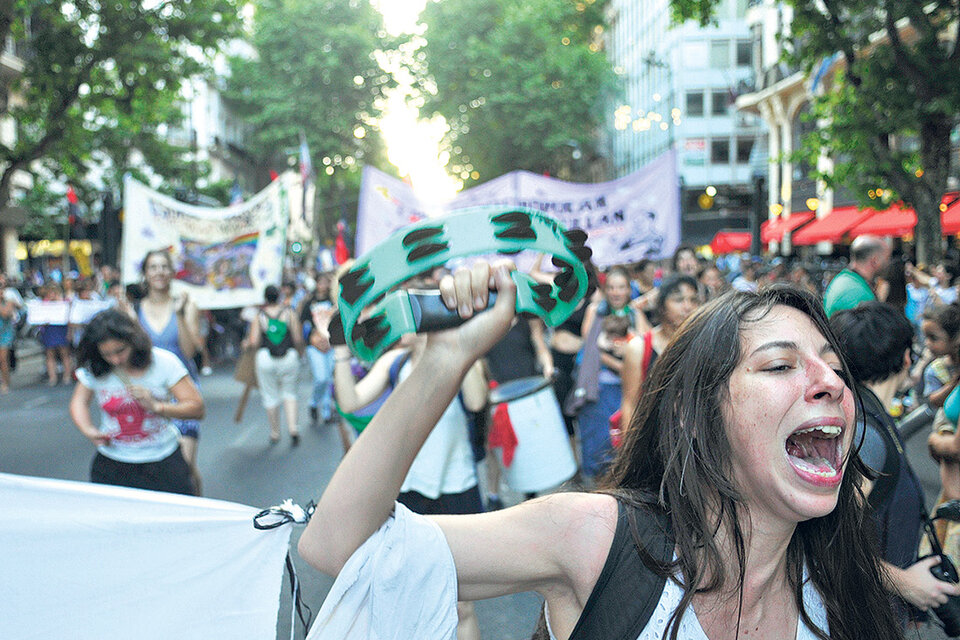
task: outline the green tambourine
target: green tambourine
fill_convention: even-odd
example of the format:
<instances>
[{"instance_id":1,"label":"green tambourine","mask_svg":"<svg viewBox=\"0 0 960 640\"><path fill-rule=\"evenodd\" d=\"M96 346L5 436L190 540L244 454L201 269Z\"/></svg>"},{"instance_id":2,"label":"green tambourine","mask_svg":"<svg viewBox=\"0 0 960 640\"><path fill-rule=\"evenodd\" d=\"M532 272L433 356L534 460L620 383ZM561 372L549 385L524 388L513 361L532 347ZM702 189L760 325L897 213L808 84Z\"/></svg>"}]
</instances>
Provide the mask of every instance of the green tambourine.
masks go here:
<instances>
[{"instance_id":1,"label":"green tambourine","mask_svg":"<svg viewBox=\"0 0 960 640\"><path fill-rule=\"evenodd\" d=\"M457 326L465 321L444 306L437 292L413 292L395 288L412 277L459 257L497 253L511 255L528 250L553 255L552 262L560 270L552 284L537 283L530 275L514 271L511 275L517 286L516 312L538 315L550 326L555 326L567 319L594 285L584 263L592 253L585 245L586 233L578 229L567 231L552 218L536 210L520 208L484 208L466 210L438 219L424 220L395 232L360 259L340 280L339 303L339 324L335 316L330 329L332 342L348 345L360 359L373 361L404 334L417 332L424 333ZM369 310L368 318L358 323L361 311Z\"/></svg>"}]
</instances>

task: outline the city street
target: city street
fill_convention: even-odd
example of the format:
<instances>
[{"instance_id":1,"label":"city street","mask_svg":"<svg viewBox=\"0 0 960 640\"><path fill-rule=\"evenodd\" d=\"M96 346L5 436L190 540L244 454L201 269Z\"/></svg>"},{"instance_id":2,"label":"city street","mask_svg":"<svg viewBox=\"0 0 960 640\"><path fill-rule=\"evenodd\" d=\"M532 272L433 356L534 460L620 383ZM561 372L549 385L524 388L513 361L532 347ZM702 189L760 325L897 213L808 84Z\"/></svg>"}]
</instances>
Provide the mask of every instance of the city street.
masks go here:
<instances>
[{"instance_id":1,"label":"city street","mask_svg":"<svg viewBox=\"0 0 960 640\"><path fill-rule=\"evenodd\" d=\"M272 506L289 497L302 506L317 498L332 474L343 452L335 427L309 428L306 417L309 374L305 367L301 372L302 390L301 395L302 437L300 446L292 449L286 436L278 445L270 446L265 416L257 392L252 393L240 424L234 423L234 414L242 386L232 378L232 366L224 366L201 381L208 414L203 423L199 456L205 496L260 507ZM94 449L71 424L67 410L71 389L65 386L49 388L40 382L41 362L37 354L22 355L11 394L0 397L0 443L0 472L85 481ZM533 594L520 594L476 603L483 637L488 640L519 640L531 637L541 600ZM303 527L296 526L291 539L294 560L302 586L304 602L316 613L333 581L303 564L295 552L296 541ZM937 468L926 453L925 438L920 434L908 443L908 454L920 476L930 504L939 489ZM289 585L284 581L278 625L278 638L289 637L290 603ZM907 637L928 640L945 638L940 631L928 626L908 633ZM297 637L304 637L298 628Z\"/></svg>"},{"instance_id":2,"label":"city street","mask_svg":"<svg viewBox=\"0 0 960 640\"><path fill-rule=\"evenodd\" d=\"M337 429L331 425L311 430L307 417L306 399L309 391L309 372L305 366L301 372L301 444L292 449L286 434L278 445L269 445L267 420L257 392L251 393L241 424L234 423L234 415L242 386L232 378L233 366L225 366L201 381L207 412L200 435L199 464L203 479L205 496L260 507L276 505L288 498L303 506L318 498L343 454ZM0 397L0 472L82 481L87 480L94 449L70 422L67 407L72 388L64 386L50 388L40 381L42 363L39 355L21 355L20 366L14 375L12 393ZM529 639L539 613L540 599L532 594L523 594L476 603L484 638L510 640ZM291 540L292 555L301 582L304 602L316 613L333 581L302 563L294 548L303 526L296 525ZM278 623L278 638L289 638L290 612L290 587L285 577ZM32 352L25 346L17 352ZM304 637L301 628L296 637Z\"/></svg>"}]
</instances>

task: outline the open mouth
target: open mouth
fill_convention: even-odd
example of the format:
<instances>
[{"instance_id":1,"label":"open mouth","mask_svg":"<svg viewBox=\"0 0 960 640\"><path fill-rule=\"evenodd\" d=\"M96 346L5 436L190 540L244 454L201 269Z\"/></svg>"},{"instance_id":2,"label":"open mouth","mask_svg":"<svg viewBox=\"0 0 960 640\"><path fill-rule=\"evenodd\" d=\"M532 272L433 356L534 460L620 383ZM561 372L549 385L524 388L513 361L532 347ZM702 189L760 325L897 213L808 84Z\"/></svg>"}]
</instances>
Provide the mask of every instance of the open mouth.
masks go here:
<instances>
[{"instance_id":1,"label":"open mouth","mask_svg":"<svg viewBox=\"0 0 960 640\"><path fill-rule=\"evenodd\" d=\"M832 484L840 479L842 455L841 439L842 427L833 425L817 425L807 428L800 429L787 438L786 449L788 460L801 477L818 484Z\"/></svg>"}]
</instances>

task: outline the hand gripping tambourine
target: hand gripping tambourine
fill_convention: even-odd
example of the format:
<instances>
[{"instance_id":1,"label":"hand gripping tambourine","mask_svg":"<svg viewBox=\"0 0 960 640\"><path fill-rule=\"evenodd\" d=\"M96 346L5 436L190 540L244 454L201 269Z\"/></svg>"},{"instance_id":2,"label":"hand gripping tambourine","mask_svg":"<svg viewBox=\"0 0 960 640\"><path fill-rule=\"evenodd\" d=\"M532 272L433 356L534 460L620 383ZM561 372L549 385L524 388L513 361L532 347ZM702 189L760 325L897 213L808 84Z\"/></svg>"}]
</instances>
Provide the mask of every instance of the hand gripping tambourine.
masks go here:
<instances>
[{"instance_id":1,"label":"hand gripping tambourine","mask_svg":"<svg viewBox=\"0 0 960 640\"><path fill-rule=\"evenodd\" d=\"M560 270L552 284L537 283L530 275L514 271L512 277L517 286L516 311L542 317L548 326L556 326L568 318L593 285L584 263L592 253L585 245L586 233L577 229L566 231L553 219L535 210L503 207L470 209L439 219L425 220L397 231L371 250L340 278L339 315L331 321L330 333L333 344L348 344L353 352L363 360L373 361L404 334L416 332L424 333L457 326L465 321L443 304L438 292L392 290L398 285L418 274L458 257L495 253L513 255L525 249L552 255L552 262ZM368 310L367 319L358 322L363 310Z\"/></svg>"}]
</instances>

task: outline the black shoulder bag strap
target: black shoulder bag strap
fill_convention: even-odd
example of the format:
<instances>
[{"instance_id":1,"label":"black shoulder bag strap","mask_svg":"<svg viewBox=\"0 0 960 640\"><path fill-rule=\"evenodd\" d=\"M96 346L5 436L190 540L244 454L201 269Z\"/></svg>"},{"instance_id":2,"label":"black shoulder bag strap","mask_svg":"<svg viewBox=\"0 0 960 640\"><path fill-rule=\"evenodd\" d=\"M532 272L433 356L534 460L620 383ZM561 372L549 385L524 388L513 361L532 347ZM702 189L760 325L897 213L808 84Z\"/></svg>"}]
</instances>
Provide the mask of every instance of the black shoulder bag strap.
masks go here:
<instances>
[{"instance_id":1,"label":"black shoulder bag strap","mask_svg":"<svg viewBox=\"0 0 960 640\"><path fill-rule=\"evenodd\" d=\"M643 510L618 501L618 518L613 542L602 570L569 640L636 640L653 614L667 580L645 565L630 528L628 512L634 510L640 542L655 561L665 564L673 559L674 542L670 533L669 520L665 512L653 505ZM548 640L549 636L543 611L532 640Z\"/></svg>"},{"instance_id":2,"label":"black shoulder bag strap","mask_svg":"<svg viewBox=\"0 0 960 640\"><path fill-rule=\"evenodd\" d=\"M868 498L868 502L874 510L881 510L885 507L887 498L893 493L899 477L900 467L900 455L903 451L895 432L895 425L878 398L868 389L861 387L860 392L863 399L864 410L865 428L871 428L871 421L884 441L886 450L882 468L873 470L878 474Z\"/></svg>"}]
</instances>

